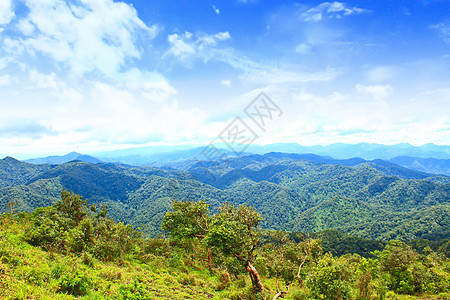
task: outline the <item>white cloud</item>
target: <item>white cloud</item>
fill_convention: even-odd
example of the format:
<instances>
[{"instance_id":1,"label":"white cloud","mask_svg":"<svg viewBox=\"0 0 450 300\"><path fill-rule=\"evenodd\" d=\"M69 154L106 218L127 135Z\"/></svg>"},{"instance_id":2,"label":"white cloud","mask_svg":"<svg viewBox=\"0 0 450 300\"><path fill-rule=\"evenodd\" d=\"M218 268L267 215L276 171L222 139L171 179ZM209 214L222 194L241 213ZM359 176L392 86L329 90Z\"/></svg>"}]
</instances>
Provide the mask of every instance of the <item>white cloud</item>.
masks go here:
<instances>
[{"instance_id":1,"label":"white cloud","mask_svg":"<svg viewBox=\"0 0 450 300\"><path fill-rule=\"evenodd\" d=\"M316 22L321 20L325 18L341 18L345 16L357 14L361 14L367 12L367 10L362 8L354 7L347 7L343 2L324 2L315 7L311 8L303 13L301 15L301 19L306 22Z\"/></svg>"},{"instance_id":2,"label":"white cloud","mask_svg":"<svg viewBox=\"0 0 450 300\"><path fill-rule=\"evenodd\" d=\"M188 32L186 32L182 35L174 34L168 36L168 42L169 42L171 46L169 50L166 54L166 55L170 54L179 58L182 60L187 57L196 53L195 48L196 47L187 41L192 37L192 33Z\"/></svg>"},{"instance_id":3,"label":"white cloud","mask_svg":"<svg viewBox=\"0 0 450 300\"><path fill-rule=\"evenodd\" d=\"M227 79L225 80L221 80L221 84L227 87L230 87L231 85L231 80Z\"/></svg>"},{"instance_id":4,"label":"white cloud","mask_svg":"<svg viewBox=\"0 0 450 300\"><path fill-rule=\"evenodd\" d=\"M142 71L135 68L121 74L119 85L122 85L128 89L140 94L144 98L150 101L155 102L162 102L173 96L177 94L176 89L172 87L165 77L158 73L154 72L146 71Z\"/></svg>"},{"instance_id":5,"label":"white cloud","mask_svg":"<svg viewBox=\"0 0 450 300\"><path fill-rule=\"evenodd\" d=\"M280 66L280 64L273 64L256 62L249 58L237 53L233 48L220 48L218 43L232 39L229 32L221 32L209 35L200 33L195 35L187 31L183 35L176 34L168 35L168 40L172 47L163 56L162 58L175 57L187 66L191 68L193 59L200 59L204 62L211 60L218 61L228 65L236 70L240 71L239 79L249 83L261 85L273 85L287 83L302 83L314 81L329 81L335 78L339 73L338 71L329 69L318 72L306 72L298 70L298 66Z\"/></svg>"},{"instance_id":6,"label":"white cloud","mask_svg":"<svg viewBox=\"0 0 450 300\"><path fill-rule=\"evenodd\" d=\"M5 25L7 24L13 19L15 15L12 6L12 0L0 0L0 25Z\"/></svg>"},{"instance_id":7,"label":"white cloud","mask_svg":"<svg viewBox=\"0 0 450 300\"><path fill-rule=\"evenodd\" d=\"M211 35L205 34L196 34L195 36L189 32L185 32L184 34L180 35L176 33L168 36L168 41L171 46L170 48L163 56L165 59L169 56L174 56L181 61L189 64L191 59L198 58L206 60L213 56L212 53L219 42L222 42L231 39L229 32L220 32L216 34Z\"/></svg>"},{"instance_id":8,"label":"white cloud","mask_svg":"<svg viewBox=\"0 0 450 300\"><path fill-rule=\"evenodd\" d=\"M339 73L338 71L329 69L324 71L316 72L309 72L299 71L297 66L281 66L275 63L272 65L265 63L256 62L238 53L232 48L218 48L219 42L225 41L231 39L229 32L221 32L212 35L200 34L193 35L192 33L187 32L182 35L175 34L169 35L168 39L171 46L170 50L163 55L164 59L173 56L190 68L194 59L200 59L204 62L211 60L218 61L228 65L240 72L239 79L249 83L261 85L273 85L287 83L302 83L314 81L329 81L335 78Z\"/></svg>"},{"instance_id":9,"label":"white cloud","mask_svg":"<svg viewBox=\"0 0 450 300\"><path fill-rule=\"evenodd\" d=\"M31 84L27 87L30 89L57 89L59 85L63 83L61 82L57 82L56 75L55 73L45 74L40 73L36 70L34 69L29 72L29 84Z\"/></svg>"},{"instance_id":10,"label":"white cloud","mask_svg":"<svg viewBox=\"0 0 450 300\"><path fill-rule=\"evenodd\" d=\"M17 26L18 28L24 35L29 36L33 34L35 29L35 27L30 21L25 19L21 19L18 23Z\"/></svg>"},{"instance_id":11,"label":"white cloud","mask_svg":"<svg viewBox=\"0 0 450 300\"><path fill-rule=\"evenodd\" d=\"M220 14L220 10L214 5L212 7L215 13L218 15Z\"/></svg>"},{"instance_id":12,"label":"white cloud","mask_svg":"<svg viewBox=\"0 0 450 300\"><path fill-rule=\"evenodd\" d=\"M431 26L431 28L437 30L440 36L444 42L450 44L450 22L446 22L448 23L440 23L436 25Z\"/></svg>"},{"instance_id":13,"label":"white cloud","mask_svg":"<svg viewBox=\"0 0 450 300\"><path fill-rule=\"evenodd\" d=\"M379 66L372 68L366 75L366 76L370 81L381 82L385 81L390 80L397 75L398 71L397 68L390 66Z\"/></svg>"},{"instance_id":14,"label":"white cloud","mask_svg":"<svg viewBox=\"0 0 450 300\"><path fill-rule=\"evenodd\" d=\"M24 50L24 48L20 41L11 39L12 38L7 37L3 39L3 45L2 50L4 50L4 51L12 56L16 56L22 54L22 53Z\"/></svg>"},{"instance_id":15,"label":"white cloud","mask_svg":"<svg viewBox=\"0 0 450 300\"><path fill-rule=\"evenodd\" d=\"M298 70L295 68L287 66L273 65L255 62L245 57L241 57L228 53L224 53L224 55L221 59L236 69L242 71L242 73L239 77L243 80L251 83L267 85L273 85L285 83L302 83L316 81L329 81L335 78L340 73L335 70L328 70L316 72L306 72Z\"/></svg>"},{"instance_id":16,"label":"white cloud","mask_svg":"<svg viewBox=\"0 0 450 300\"><path fill-rule=\"evenodd\" d=\"M231 39L231 37L229 33L230 32L220 32L214 35L214 36L216 40L222 41Z\"/></svg>"},{"instance_id":17,"label":"white cloud","mask_svg":"<svg viewBox=\"0 0 450 300\"><path fill-rule=\"evenodd\" d=\"M295 52L301 54L307 54L311 53L311 46L306 43L301 43L296 47Z\"/></svg>"},{"instance_id":18,"label":"white cloud","mask_svg":"<svg viewBox=\"0 0 450 300\"><path fill-rule=\"evenodd\" d=\"M80 75L91 72L99 72L108 76L115 76L130 58L140 58L141 51L136 45L136 35L140 32L145 32L147 39L153 39L159 31L156 25L149 27L138 18L136 10L130 5L120 2L115 2L111 0L85 1L74 3L69 3L60 0L46 1L27 0L25 3L30 11L27 17L19 22L19 28L27 37L22 42L30 52L37 51L49 56L58 62L66 63L73 72Z\"/></svg>"},{"instance_id":19,"label":"white cloud","mask_svg":"<svg viewBox=\"0 0 450 300\"><path fill-rule=\"evenodd\" d=\"M385 98L393 92L393 87L389 85L366 85L356 84L356 89L358 93L366 93L371 95L376 99L383 99Z\"/></svg>"},{"instance_id":20,"label":"white cloud","mask_svg":"<svg viewBox=\"0 0 450 300\"><path fill-rule=\"evenodd\" d=\"M7 86L11 84L12 80L12 79L10 75L2 75L4 76L0 76L0 86Z\"/></svg>"}]
</instances>

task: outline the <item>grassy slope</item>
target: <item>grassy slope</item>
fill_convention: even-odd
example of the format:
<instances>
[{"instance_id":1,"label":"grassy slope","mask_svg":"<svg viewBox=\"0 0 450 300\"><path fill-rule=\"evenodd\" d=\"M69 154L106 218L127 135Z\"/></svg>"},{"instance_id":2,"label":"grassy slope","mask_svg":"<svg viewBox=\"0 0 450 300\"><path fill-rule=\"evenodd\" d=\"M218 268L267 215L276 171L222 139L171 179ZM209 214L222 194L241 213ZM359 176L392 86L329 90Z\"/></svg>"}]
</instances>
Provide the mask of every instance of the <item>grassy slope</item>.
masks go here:
<instances>
[{"instance_id":1,"label":"grassy slope","mask_svg":"<svg viewBox=\"0 0 450 300\"><path fill-rule=\"evenodd\" d=\"M191 260L183 258L175 253L167 257L150 255L135 257L129 257L120 262L103 262L89 256L64 255L45 251L38 247L31 246L22 239L26 222L19 223L8 219L0 219L0 299L241 299L243 293L247 293L251 284L247 275L231 282L229 287L218 291L220 269L211 274L206 267L193 264ZM273 279L265 279L268 291L275 295ZM84 291L77 295L77 285L80 291ZM292 289L294 295L296 287Z\"/></svg>"},{"instance_id":2,"label":"grassy slope","mask_svg":"<svg viewBox=\"0 0 450 300\"><path fill-rule=\"evenodd\" d=\"M13 221L8 218L0 218L0 299L159 299L250 299L244 295L251 294L250 290L251 284L248 276L244 275L232 280L226 288L218 288L225 281L220 279L221 270L216 270L212 273L208 272L206 266L193 261L175 252L167 256L141 255L130 256L119 262L102 262L90 256L65 255L45 251L38 247L34 247L23 241L24 230L28 225L26 221ZM400 296L388 291L386 299L396 299L400 300L417 299L450 299L447 294L414 297L405 295ZM270 300L276 292L274 279L263 276L263 281ZM293 284L289 292L284 299L303 299L301 289L297 284ZM77 296L77 288L82 292Z\"/></svg>"}]
</instances>

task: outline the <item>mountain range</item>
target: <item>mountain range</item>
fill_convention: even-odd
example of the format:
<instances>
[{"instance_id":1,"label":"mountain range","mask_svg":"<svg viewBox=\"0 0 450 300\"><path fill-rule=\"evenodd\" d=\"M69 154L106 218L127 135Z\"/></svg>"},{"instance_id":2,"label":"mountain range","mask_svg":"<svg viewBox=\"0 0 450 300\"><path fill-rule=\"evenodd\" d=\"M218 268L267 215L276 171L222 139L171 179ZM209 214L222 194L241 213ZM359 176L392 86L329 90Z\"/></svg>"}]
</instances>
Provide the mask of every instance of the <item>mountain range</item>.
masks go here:
<instances>
[{"instance_id":1,"label":"mountain range","mask_svg":"<svg viewBox=\"0 0 450 300\"><path fill-rule=\"evenodd\" d=\"M301 154L313 154L324 157L329 163L333 160L345 160L361 162L381 159L413 170L428 173L450 175L450 146L440 146L432 144L428 144L421 146L413 146L409 144L399 144L390 146L379 144L362 143L358 144L333 144L326 146L304 146L294 143L282 143L263 146L255 145L250 145L244 153L237 154L232 151L223 143L214 144L222 154L217 158L230 158L255 154L263 154L274 152ZM111 162L132 165L151 165L159 167L172 166L178 166L189 161L209 160L213 158L204 154L209 150L208 146L201 146L183 145L181 146L158 146L133 148L97 153L86 155L74 152L61 156L54 156L30 159L25 161L35 164L61 164L76 160L92 163Z\"/></svg>"},{"instance_id":2,"label":"mountain range","mask_svg":"<svg viewBox=\"0 0 450 300\"><path fill-rule=\"evenodd\" d=\"M207 200L213 213L226 201L236 205L244 203L255 207L264 217L262 224L263 228L313 232L331 228L362 237L387 240L394 238L409 239L420 238L437 239L450 238L450 177L422 172L402 167L392 162L378 159L369 161L359 158L341 160L312 154L294 154L274 152L261 155L249 155L212 161L201 161L193 160L170 162L163 166L132 166L123 164L98 162L94 164L77 160L59 164L33 164L16 160L10 157L0 160L0 210L5 212L7 202L18 201L17 210L30 211L37 207L50 205L58 200L60 191L64 188L81 195L94 204L104 204L108 206L109 214L117 220L131 224L154 236L160 234L160 223L164 215L171 207L172 200Z\"/></svg>"}]
</instances>

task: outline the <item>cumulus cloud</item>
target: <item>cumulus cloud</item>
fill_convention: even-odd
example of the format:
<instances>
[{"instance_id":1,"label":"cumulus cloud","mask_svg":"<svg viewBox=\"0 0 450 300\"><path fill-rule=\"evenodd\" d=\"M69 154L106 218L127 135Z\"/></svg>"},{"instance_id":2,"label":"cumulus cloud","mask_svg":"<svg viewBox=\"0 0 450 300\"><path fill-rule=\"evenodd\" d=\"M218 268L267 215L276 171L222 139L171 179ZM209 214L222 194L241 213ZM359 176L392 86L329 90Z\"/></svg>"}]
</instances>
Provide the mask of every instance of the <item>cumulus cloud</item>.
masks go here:
<instances>
[{"instance_id":1,"label":"cumulus cloud","mask_svg":"<svg viewBox=\"0 0 450 300\"><path fill-rule=\"evenodd\" d=\"M9 23L14 17L15 15L13 11L12 4L12 0L1 0L0 3L0 25L5 25Z\"/></svg>"},{"instance_id":2,"label":"cumulus cloud","mask_svg":"<svg viewBox=\"0 0 450 300\"><path fill-rule=\"evenodd\" d=\"M149 27L138 18L136 10L132 6L122 2L115 2L111 0L83 1L74 3L59 0L49 1L26 0L25 3L29 10L29 15L18 23L18 28L25 36L22 42L31 53L38 52L51 57L58 62L67 64L73 72L80 75L91 72L99 72L104 75L111 76L115 75L130 58L135 59L140 57L141 51L136 45L135 40L139 32L145 33L147 39L152 39L158 34L158 27L154 25Z\"/></svg>"},{"instance_id":3,"label":"cumulus cloud","mask_svg":"<svg viewBox=\"0 0 450 300\"><path fill-rule=\"evenodd\" d=\"M192 36L192 33L188 32L183 33L182 35L174 34L168 36L168 41L171 46L169 50L166 54L167 55L172 55L179 58L183 60L185 58L188 56L193 55L197 52L195 50L196 46L192 44L187 40L190 40Z\"/></svg>"},{"instance_id":4,"label":"cumulus cloud","mask_svg":"<svg viewBox=\"0 0 450 300\"><path fill-rule=\"evenodd\" d=\"M367 12L367 10L362 8L354 7L347 7L343 2L324 2L315 7L309 9L301 14L301 19L306 22L316 22L324 19L325 18L340 18L351 15L360 14Z\"/></svg>"}]
</instances>

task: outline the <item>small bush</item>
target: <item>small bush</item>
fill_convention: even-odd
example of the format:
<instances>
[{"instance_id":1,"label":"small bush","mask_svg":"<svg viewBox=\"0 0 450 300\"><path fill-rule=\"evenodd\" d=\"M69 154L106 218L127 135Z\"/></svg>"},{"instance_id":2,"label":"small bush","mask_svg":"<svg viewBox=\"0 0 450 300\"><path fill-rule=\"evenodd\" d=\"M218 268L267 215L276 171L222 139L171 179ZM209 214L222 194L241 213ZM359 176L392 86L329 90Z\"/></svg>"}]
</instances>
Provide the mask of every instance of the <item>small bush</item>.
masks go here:
<instances>
[{"instance_id":1,"label":"small bush","mask_svg":"<svg viewBox=\"0 0 450 300\"><path fill-rule=\"evenodd\" d=\"M146 288L144 283L140 280L134 280L132 284L122 285L119 288L119 292L123 300L143 300L152 299L151 296Z\"/></svg>"},{"instance_id":2,"label":"small bush","mask_svg":"<svg viewBox=\"0 0 450 300\"><path fill-rule=\"evenodd\" d=\"M122 279L122 272L120 269L119 271L113 270L105 270L100 274L100 278L101 277L109 281L117 281L121 279Z\"/></svg>"},{"instance_id":3,"label":"small bush","mask_svg":"<svg viewBox=\"0 0 450 300\"><path fill-rule=\"evenodd\" d=\"M182 273L177 281L183 285L187 285L194 286L198 285L198 282L194 275L190 274L188 274Z\"/></svg>"},{"instance_id":4,"label":"small bush","mask_svg":"<svg viewBox=\"0 0 450 300\"><path fill-rule=\"evenodd\" d=\"M83 274L79 274L79 272L74 272L76 273L70 275L66 274L62 275L59 279L58 286L58 292L62 293L69 294L76 296L82 296L87 294L90 283L90 280Z\"/></svg>"},{"instance_id":5,"label":"small bush","mask_svg":"<svg viewBox=\"0 0 450 300\"><path fill-rule=\"evenodd\" d=\"M231 283L231 280L230 275L228 272L224 271L220 273L218 277L219 282L216 288L217 291L225 290L224 289L229 287Z\"/></svg>"}]
</instances>

